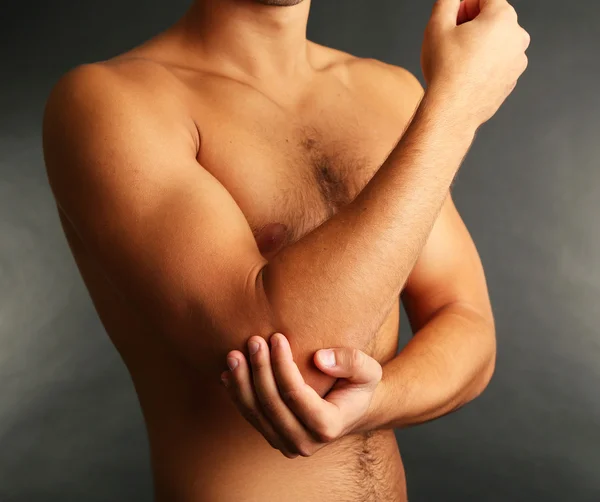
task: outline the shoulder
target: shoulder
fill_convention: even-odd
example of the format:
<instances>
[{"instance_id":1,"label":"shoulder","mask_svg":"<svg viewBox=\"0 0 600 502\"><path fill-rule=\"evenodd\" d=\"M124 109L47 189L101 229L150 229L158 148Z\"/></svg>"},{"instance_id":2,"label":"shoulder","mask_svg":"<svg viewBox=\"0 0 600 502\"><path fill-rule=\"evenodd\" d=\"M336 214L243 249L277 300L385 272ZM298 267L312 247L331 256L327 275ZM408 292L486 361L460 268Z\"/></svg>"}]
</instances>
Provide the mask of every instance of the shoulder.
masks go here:
<instances>
[{"instance_id":1,"label":"shoulder","mask_svg":"<svg viewBox=\"0 0 600 502\"><path fill-rule=\"evenodd\" d=\"M175 89L177 82L169 71L159 64L140 59L126 59L77 66L62 76L53 87L46 102L43 119L43 138L45 154L64 154L81 152L85 147L92 146L95 152L100 148L111 149L151 136L171 127L178 132L191 132L193 124L189 124L188 113L180 94Z\"/></svg>"},{"instance_id":2,"label":"shoulder","mask_svg":"<svg viewBox=\"0 0 600 502\"><path fill-rule=\"evenodd\" d=\"M395 91L402 90L416 96L420 96L423 92L423 87L415 75L405 68L388 63L372 58L353 58L348 63L348 69L356 78L360 78L372 85L376 85L384 90Z\"/></svg>"},{"instance_id":3,"label":"shoulder","mask_svg":"<svg viewBox=\"0 0 600 502\"><path fill-rule=\"evenodd\" d=\"M126 61L117 63L98 63L78 66L61 77L49 94L44 112L42 134L44 159L48 179L58 201L75 198L70 187L77 186L83 192L85 187L96 190L119 177L131 179L142 174L157 177L164 176L158 168L169 164L169 160L195 159L198 146L197 131L184 105L172 89L168 72L159 66L142 61Z\"/></svg>"},{"instance_id":4,"label":"shoulder","mask_svg":"<svg viewBox=\"0 0 600 502\"><path fill-rule=\"evenodd\" d=\"M335 74L347 88L373 99L380 99L385 106L396 106L400 109L409 109L411 112L423 97L424 89L417 77L407 69L373 58L360 57L335 49L319 46L322 54L320 62L325 69Z\"/></svg>"},{"instance_id":5,"label":"shoulder","mask_svg":"<svg viewBox=\"0 0 600 502\"><path fill-rule=\"evenodd\" d=\"M410 118L423 97L424 90L416 76L406 69L372 58L354 58L347 63L350 84L375 105L379 105L395 115Z\"/></svg>"},{"instance_id":6,"label":"shoulder","mask_svg":"<svg viewBox=\"0 0 600 502\"><path fill-rule=\"evenodd\" d=\"M147 110L165 111L177 103L177 93L172 91L176 79L161 65L144 59L127 59L123 60L113 60L77 66L66 73L56 82L47 99L44 116L46 120L62 116L77 115L80 111L93 112L95 116L111 113L118 109L124 112L136 110L142 113Z\"/></svg>"}]
</instances>

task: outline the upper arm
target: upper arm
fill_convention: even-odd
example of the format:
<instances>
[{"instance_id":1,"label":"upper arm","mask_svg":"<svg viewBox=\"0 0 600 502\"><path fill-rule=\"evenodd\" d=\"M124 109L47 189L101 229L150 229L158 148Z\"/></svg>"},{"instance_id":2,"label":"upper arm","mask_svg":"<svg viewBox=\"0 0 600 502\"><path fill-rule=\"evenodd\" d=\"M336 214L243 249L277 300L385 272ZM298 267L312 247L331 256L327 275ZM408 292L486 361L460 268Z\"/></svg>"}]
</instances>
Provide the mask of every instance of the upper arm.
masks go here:
<instances>
[{"instance_id":1,"label":"upper arm","mask_svg":"<svg viewBox=\"0 0 600 502\"><path fill-rule=\"evenodd\" d=\"M493 317L483 267L476 247L464 223L453 202L449 193L424 247L407 281L402 294L402 299L412 326L415 332L422 326L440 309L452 303L459 303L470 306L493 324Z\"/></svg>"},{"instance_id":2,"label":"upper arm","mask_svg":"<svg viewBox=\"0 0 600 502\"><path fill-rule=\"evenodd\" d=\"M99 263L107 278L133 307L153 325L169 333L189 351L192 338L206 325L220 333L219 342L234 349L236 341L257 333L268 323L268 308L255 297L255 278L264 263L244 215L224 187L196 162L196 143L185 120L184 106L168 93L155 91L164 76L146 68L137 68L142 75L117 74L113 69L98 67L81 67L62 78L49 98L44 119L44 152L49 180L59 207L73 227L91 257ZM152 80L153 86L141 85L139 79ZM248 333L248 326L258 331Z\"/></svg>"}]
</instances>

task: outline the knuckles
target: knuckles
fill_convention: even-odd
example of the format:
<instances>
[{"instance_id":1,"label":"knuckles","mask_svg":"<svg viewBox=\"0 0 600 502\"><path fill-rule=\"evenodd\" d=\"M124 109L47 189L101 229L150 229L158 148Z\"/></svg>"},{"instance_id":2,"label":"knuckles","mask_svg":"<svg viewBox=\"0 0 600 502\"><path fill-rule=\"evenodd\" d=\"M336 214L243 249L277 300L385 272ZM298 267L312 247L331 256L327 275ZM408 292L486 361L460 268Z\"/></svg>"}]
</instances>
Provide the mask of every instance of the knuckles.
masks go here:
<instances>
[{"instance_id":1,"label":"knuckles","mask_svg":"<svg viewBox=\"0 0 600 502\"><path fill-rule=\"evenodd\" d=\"M493 16L496 20L501 19L509 21L514 21L518 20L518 14L515 8L509 3L507 1L495 4L492 6L488 7L487 12Z\"/></svg>"},{"instance_id":2,"label":"knuckles","mask_svg":"<svg viewBox=\"0 0 600 502\"><path fill-rule=\"evenodd\" d=\"M503 13L507 18L511 20L516 21L518 20L518 14L516 10L511 4L508 3L507 2L503 8Z\"/></svg>"},{"instance_id":3,"label":"knuckles","mask_svg":"<svg viewBox=\"0 0 600 502\"><path fill-rule=\"evenodd\" d=\"M527 31L523 29L523 36L525 43L525 47L528 48L531 42L531 38L530 34Z\"/></svg>"},{"instance_id":4,"label":"knuckles","mask_svg":"<svg viewBox=\"0 0 600 502\"><path fill-rule=\"evenodd\" d=\"M261 401L262 407L268 415L272 416L276 416L280 407L280 402L276 399L270 398L266 398Z\"/></svg>"},{"instance_id":5,"label":"knuckles","mask_svg":"<svg viewBox=\"0 0 600 502\"><path fill-rule=\"evenodd\" d=\"M250 360L253 371L262 370L271 366L271 363L269 357L264 357L260 352L251 356Z\"/></svg>"},{"instance_id":6,"label":"knuckles","mask_svg":"<svg viewBox=\"0 0 600 502\"><path fill-rule=\"evenodd\" d=\"M288 389L290 390L285 390L281 392L281 396L284 402L289 406L289 405L293 405L299 402L300 400L300 391L297 389Z\"/></svg>"}]
</instances>

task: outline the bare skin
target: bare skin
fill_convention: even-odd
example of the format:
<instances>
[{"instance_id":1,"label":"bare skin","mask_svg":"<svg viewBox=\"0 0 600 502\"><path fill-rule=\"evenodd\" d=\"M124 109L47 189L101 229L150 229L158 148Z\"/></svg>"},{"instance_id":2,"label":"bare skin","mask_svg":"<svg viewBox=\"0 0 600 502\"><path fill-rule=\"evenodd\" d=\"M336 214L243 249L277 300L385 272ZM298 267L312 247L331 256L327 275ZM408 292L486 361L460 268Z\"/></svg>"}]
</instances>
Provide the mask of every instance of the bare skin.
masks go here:
<instances>
[{"instance_id":1,"label":"bare skin","mask_svg":"<svg viewBox=\"0 0 600 502\"><path fill-rule=\"evenodd\" d=\"M492 375L495 351L493 320L481 261L449 194L449 186L480 125L495 113L525 67L520 58L528 43L501 0L491 0L470 28L455 32L457 18L473 19L455 0L445 0L435 9L423 65L429 85L426 95L414 77L402 69L320 46L304 39L310 2L291 2L289 6L266 6L259 2L199 0L178 24L142 45L109 61L78 67L61 79L48 101L44 125L44 148L48 173L68 241L101 320L131 374L146 421L158 501L322 500L405 501L404 471L392 428L423 422L452 411L480 394ZM262 343L277 331L286 334L303 380L320 396L326 396L340 375L322 373L312 362L313 353L326 347L354 347L384 366L382 383L374 386L367 420L334 435L321 434L328 446L296 458L293 444L273 448L236 408L219 381L227 355L237 354L242 369L247 339L257 334ZM400 292L417 337L397 356ZM484 75L467 79L448 62L460 56ZM505 38L524 38L512 46Z\"/></svg>"}]
</instances>

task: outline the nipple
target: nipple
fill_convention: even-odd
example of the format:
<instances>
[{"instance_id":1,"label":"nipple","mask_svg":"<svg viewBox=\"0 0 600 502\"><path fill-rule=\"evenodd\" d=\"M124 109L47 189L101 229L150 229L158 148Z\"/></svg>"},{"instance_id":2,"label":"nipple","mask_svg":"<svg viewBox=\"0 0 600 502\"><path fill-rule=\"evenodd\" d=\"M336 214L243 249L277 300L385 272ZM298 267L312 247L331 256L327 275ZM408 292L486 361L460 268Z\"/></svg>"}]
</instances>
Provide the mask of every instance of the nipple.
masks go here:
<instances>
[{"instance_id":1,"label":"nipple","mask_svg":"<svg viewBox=\"0 0 600 502\"><path fill-rule=\"evenodd\" d=\"M280 223L270 223L261 228L257 233L255 237L256 242L261 254L265 255L279 249L283 244L287 235L287 226Z\"/></svg>"}]
</instances>

